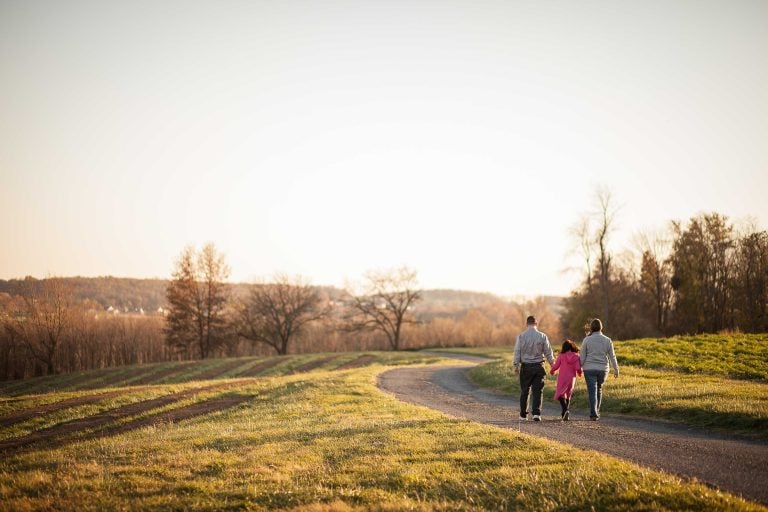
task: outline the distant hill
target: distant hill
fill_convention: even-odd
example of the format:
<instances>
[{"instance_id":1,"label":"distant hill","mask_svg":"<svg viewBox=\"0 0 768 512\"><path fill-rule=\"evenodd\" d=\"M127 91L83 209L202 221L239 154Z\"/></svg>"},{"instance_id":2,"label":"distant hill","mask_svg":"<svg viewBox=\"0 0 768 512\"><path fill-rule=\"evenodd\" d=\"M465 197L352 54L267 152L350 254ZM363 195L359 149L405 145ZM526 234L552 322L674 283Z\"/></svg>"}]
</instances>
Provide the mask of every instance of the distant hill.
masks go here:
<instances>
[{"instance_id":1,"label":"distant hill","mask_svg":"<svg viewBox=\"0 0 768 512\"><path fill-rule=\"evenodd\" d=\"M153 312L165 304L165 292L169 280L157 279L147 279L121 278L109 276L101 277L77 277L63 278L72 289L75 296L78 300L94 300L106 309L112 307L124 312L134 312L142 309L147 312ZM25 286L37 287L45 281L28 277L24 279L0 280L0 293L4 292L13 295L18 295Z\"/></svg>"},{"instance_id":2,"label":"distant hill","mask_svg":"<svg viewBox=\"0 0 768 512\"><path fill-rule=\"evenodd\" d=\"M77 277L63 278L72 288L77 299L95 301L105 309L112 307L124 312L135 312L141 310L151 313L166 305L165 294L169 279L148 279L122 278L109 276L101 277ZM508 301L490 293L447 289L429 289L422 292L423 299L417 304L417 315L424 320L448 313L465 312L470 309ZM0 293L16 295L26 286L40 286L43 280L28 277L23 279L0 280ZM342 290L329 286L319 286L320 291L333 299L342 296ZM233 293L237 296L245 295L248 283L235 283ZM562 300L560 297L546 297L547 303L558 309Z\"/></svg>"}]
</instances>

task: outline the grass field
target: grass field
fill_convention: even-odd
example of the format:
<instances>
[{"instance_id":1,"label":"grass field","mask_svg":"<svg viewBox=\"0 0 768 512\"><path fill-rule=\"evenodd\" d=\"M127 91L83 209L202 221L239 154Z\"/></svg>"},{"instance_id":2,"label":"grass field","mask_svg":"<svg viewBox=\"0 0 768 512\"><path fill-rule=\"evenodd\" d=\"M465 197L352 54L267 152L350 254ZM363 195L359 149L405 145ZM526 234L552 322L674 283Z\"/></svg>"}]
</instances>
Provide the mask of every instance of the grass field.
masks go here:
<instances>
[{"instance_id":1,"label":"grass field","mask_svg":"<svg viewBox=\"0 0 768 512\"><path fill-rule=\"evenodd\" d=\"M388 365L409 364L415 360L424 361L425 355L414 356L408 352L390 353L344 353L321 355L302 355L287 357L271 357L263 358L251 357L214 359L199 361L175 362L137 365L61 375L49 376L16 381L0 382L0 398L56 392L71 392L142 385L177 384L201 380L226 378L283 375L315 369L335 369L347 366L379 364L384 363ZM0 403L0 414L6 404ZM437 357L429 357L431 361Z\"/></svg>"},{"instance_id":2,"label":"grass field","mask_svg":"<svg viewBox=\"0 0 768 512\"><path fill-rule=\"evenodd\" d=\"M176 375L178 382L136 387L111 387L88 392L74 391L90 380L89 374L67 380L66 391L28 397L18 385L5 395L1 419L21 419L13 425L4 424L0 444L0 510L113 510L136 509L167 510L354 510L476 510L499 509L550 510L765 510L731 495L592 452L577 450L514 432L455 419L398 401L375 388L376 375L391 364L432 363L436 358L416 353L372 354L358 364L340 370L338 362L358 360L360 354L290 357L267 370L271 375L200 381ZM80 401L103 393L117 394L91 403L56 409L57 405ZM201 368L185 367L187 375L206 374L209 361ZM62 384L52 380L31 383L33 389ZM30 410L52 409L26 419Z\"/></svg>"},{"instance_id":3,"label":"grass field","mask_svg":"<svg viewBox=\"0 0 768 512\"><path fill-rule=\"evenodd\" d=\"M717 375L735 379L748 379L768 382L768 334L745 334L723 335L708 335L686 336L657 339L649 338L616 342L616 351L620 364L627 364L641 367L673 370L687 373Z\"/></svg>"},{"instance_id":4,"label":"grass field","mask_svg":"<svg viewBox=\"0 0 768 512\"><path fill-rule=\"evenodd\" d=\"M603 412L645 416L671 420L691 425L723 430L768 440L768 382L757 376L766 374L766 362L756 361L767 335L712 335L710 336L671 338L667 340L645 339L615 342L617 357L620 361L621 375L619 379L609 378L604 389ZM498 348L493 348L486 352L503 360L474 368L469 375L479 385L515 395L519 393L518 377L512 374L512 348L500 353ZM551 414L559 414L559 406L553 399L556 378L550 376L545 391L545 414L548 403ZM579 408L587 408L586 390L583 379L578 379L572 406ZM747 372L743 361L753 361L748 366L754 370ZM473 352L481 356L485 350L479 349ZM700 362L695 366L688 362L693 359ZM717 357L721 357L721 363L715 363ZM741 378L728 378L738 374Z\"/></svg>"}]
</instances>

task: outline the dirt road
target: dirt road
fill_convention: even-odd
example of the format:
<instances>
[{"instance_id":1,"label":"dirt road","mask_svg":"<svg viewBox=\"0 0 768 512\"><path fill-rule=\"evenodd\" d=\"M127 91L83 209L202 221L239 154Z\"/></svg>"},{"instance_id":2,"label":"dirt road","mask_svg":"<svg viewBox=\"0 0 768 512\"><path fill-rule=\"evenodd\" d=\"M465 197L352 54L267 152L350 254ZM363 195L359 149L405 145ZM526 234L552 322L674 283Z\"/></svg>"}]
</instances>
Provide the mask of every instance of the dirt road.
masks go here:
<instances>
[{"instance_id":1,"label":"dirt road","mask_svg":"<svg viewBox=\"0 0 768 512\"><path fill-rule=\"evenodd\" d=\"M694 477L703 482L749 499L768 505L768 443L752 441L665 422L605 416L598 422L589 421L586 412L575 411L570 422L560 422L558 403L545 403L543 422L518 421L518 399L478 388L468 380L466 373L476 362L485 361L478 358L463 358L472 361L448 367L443 366L398 368L383 373L379 378L379 387L404 401L438 410L452 416L511 429L569 444L580 448L600 451L641 465L687 477Z\"/></svg>"}]
</instances>

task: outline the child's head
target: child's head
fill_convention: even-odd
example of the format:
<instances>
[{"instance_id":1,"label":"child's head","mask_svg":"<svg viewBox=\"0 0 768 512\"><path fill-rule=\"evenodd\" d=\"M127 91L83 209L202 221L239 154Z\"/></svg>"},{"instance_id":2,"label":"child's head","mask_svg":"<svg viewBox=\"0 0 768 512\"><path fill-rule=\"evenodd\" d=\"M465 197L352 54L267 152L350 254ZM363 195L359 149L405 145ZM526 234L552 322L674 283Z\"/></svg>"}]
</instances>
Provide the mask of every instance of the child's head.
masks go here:
<instances>
[{"instance_id":1,"label":"child's head","mask_svg":"<svg viewBox=\"0 0 768 512\"><path fill-rule=\"evenodd\" d=\"M561 353L572 352L574 352L579 353L579 348L572 340L568 339L563 342Z\"/></svg>"}]
</instances>

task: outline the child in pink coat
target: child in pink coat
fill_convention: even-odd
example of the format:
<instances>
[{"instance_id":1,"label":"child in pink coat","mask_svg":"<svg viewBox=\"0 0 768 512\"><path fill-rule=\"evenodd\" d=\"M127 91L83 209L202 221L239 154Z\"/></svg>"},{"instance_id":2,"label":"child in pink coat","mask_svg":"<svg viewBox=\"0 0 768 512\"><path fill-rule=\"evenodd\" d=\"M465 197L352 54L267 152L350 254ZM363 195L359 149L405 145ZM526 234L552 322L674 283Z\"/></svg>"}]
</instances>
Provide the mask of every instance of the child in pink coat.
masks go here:
<instances>
[{"instance_id":1,"label":"child in pink coat","mask_svg":"<svg viewBox=\"0 0 768 512\"><path fill-rule=\"evenodd\" d=\"M563 343L561 351L551 368L550 373L553 375L559 370L554 398L560 402L562 410L561 416L562 420L569 421L569 407L571 398L577 375L581 377L582 371L579 354L579 349L572 340L567 340Z\"/></svg>"}]
</instances>

